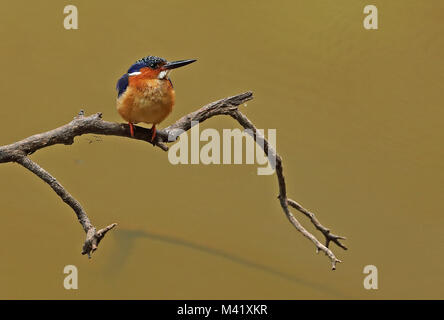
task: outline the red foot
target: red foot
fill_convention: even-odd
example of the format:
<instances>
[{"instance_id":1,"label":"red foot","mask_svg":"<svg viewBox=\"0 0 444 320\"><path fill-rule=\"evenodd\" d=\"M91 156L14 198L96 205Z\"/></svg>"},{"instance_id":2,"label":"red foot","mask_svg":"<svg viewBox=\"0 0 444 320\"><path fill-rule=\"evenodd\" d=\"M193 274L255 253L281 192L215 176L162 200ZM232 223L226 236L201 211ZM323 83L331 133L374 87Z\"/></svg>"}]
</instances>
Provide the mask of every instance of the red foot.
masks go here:
<instances>
[{"instance_id":1,"label":"red foot","mask_svg":"<svg viewBox=\"0 0 444 320\"><path fill-rule=\"evenodd\" d=\"M151 134L152 135L151 138L151 142L153 142L156 136L156 131L157 133L156 126L157 125L153 124L151 130L152 131Z\"/></svg>"},{"instance_id":2,"label":"red foot","mask_svg":"<svg viewBox=\"0 0 444 320\"><path fill-rule=\"evenodd\" d=\"M130 131L131 137L134 137L134 125L133 124L129 122L130 123L128 123L130 127Z\"/></svg>"}]
</instances>

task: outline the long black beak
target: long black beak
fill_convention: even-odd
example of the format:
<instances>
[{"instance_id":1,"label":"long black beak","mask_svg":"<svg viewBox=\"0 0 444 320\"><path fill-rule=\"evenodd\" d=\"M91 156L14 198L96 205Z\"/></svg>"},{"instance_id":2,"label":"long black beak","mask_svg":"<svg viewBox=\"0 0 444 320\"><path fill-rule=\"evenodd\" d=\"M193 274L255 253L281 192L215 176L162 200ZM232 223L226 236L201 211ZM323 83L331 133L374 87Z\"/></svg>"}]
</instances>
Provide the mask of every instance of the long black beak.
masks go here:
<instances>
[{"instance_id":1,"label":"long black beak","mask_svg":"<svg viewBox=\"0 0 444 320\"><path fill-rule=\"evenodd\" d=\"M190 59L188 60L181 60L177 61L169 62L163 66L164 69L169 70L181 67L187 65L196 61L196 59Z\"/></svg>"}]
</instances>

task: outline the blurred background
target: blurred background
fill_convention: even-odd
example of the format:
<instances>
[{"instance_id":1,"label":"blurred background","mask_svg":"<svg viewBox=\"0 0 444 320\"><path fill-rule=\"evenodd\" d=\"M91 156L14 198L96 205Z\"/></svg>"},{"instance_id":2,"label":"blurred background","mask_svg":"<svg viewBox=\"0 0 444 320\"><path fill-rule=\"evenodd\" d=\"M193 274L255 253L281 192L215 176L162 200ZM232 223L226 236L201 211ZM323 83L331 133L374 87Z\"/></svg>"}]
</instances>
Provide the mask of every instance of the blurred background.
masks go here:
<instances>
[{"instance_id":1,"label":"blurred background","mask_svg":"<svg viewBox=\"0 0 444 320\"><path fill-rule=\"evenodd\" d=\"M333 252L344 262L332 273L327 257L315 254L315 247L288 223L276 198L278 190L275 176L257 176L257 165L171 165L166 153L145 143L117 137L82 136L71 146L55 146L39 151L30 157L55 176L82 204L97 228L117 221L118 227L107 235L90 261L80 254L85 235L71 209L42 181L16 164L0 164L0 198L2 219L0 237L0 298L43 299L128 299L341 299L444 298L443 219L444 166L442 97L444 76L443 1L379 1L220 1L43 1L20 1L4 1L0 15L1 119L0 146L67 123L83 108L87 114L102 112L106 120L122 122L115 109L115 82L135 60L150 54L173 60L196 58L198 62L172 73L177 99L176 108L160 129L209 102L252 89L255 98L241 110L260 128L277 130L277 149L283 158L289 196L315 212L320 221L334 232L347 237L348 252L332 245ZM363 29L363 7L371 3L379 8L379 30L371 31ZM73 264L79 269L79 289L67 291L63 286L63 266ZM70 3L78 7L79 30L65 30L63 8ZM379 290L364 290L364 266L376 265L379 272ZM200 129L240 127L229 117L217 117L205 122ZM321 236L300 213L294 215L321 240Z\"/></svg>"}]
</instances>

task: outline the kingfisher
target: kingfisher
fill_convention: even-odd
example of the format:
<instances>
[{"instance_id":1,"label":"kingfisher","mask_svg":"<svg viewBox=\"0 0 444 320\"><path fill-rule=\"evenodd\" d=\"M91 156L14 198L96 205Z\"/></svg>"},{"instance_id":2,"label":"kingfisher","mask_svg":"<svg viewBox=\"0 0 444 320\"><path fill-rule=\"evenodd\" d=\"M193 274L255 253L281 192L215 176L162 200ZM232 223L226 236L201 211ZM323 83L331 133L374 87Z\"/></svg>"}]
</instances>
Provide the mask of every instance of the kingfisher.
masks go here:
<instances>
[{"instance_id":1,"label":"kingfisher","mask_svg":"<svg viewBox=\"0 0 444 320\"><path fill-rule=\"evenodd\" d=\"M118 92L117 101L117 109L122 118L129 123L131 137L134 137L134 125L140 122L152 124L151 133L151 142L154 141L156 134L156 125L162 122L172 111L175 101L175 92L171 81L169 75L172 69L178 68L187 65L196 61L195 59L182 60L170 62L162 58L154 56L147 56L136 61L118 81L116 87Z\"/></svg>"}]
</instances>

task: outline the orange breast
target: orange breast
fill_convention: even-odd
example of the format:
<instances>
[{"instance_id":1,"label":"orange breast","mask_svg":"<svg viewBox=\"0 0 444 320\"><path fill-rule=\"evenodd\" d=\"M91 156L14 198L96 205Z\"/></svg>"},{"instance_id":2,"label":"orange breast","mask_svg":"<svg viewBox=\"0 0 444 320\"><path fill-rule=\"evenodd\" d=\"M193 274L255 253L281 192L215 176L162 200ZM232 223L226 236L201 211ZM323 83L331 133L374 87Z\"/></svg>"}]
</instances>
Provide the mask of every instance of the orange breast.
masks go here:
<instances>
[{"instance_id":1,"label":"orange breast","mask_svg":"<svg viewBox=\"0 0 444 320\"><path fill-rule=\"evenodd\" d=\"M128 88L117 100L117 109L122 118L129 122L134 123L142 122L152 124L157 124L163 121L172 111L175 101L175 93L169 80L149 79L135 76L136 77L130 77Z\"/></svg>"}]
</instances>

